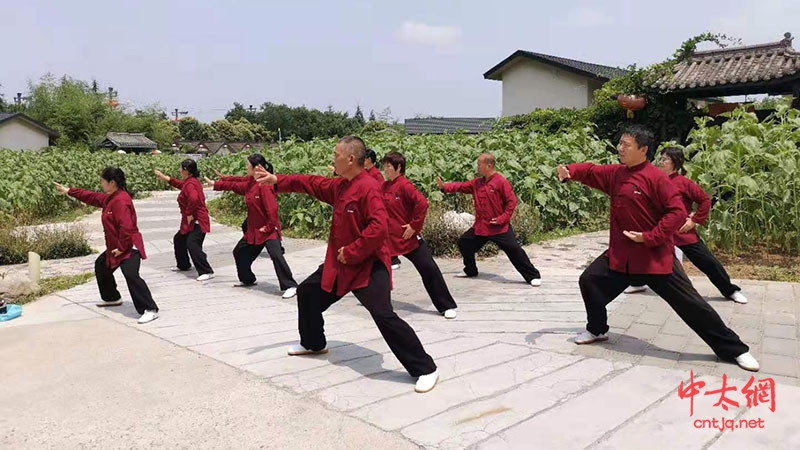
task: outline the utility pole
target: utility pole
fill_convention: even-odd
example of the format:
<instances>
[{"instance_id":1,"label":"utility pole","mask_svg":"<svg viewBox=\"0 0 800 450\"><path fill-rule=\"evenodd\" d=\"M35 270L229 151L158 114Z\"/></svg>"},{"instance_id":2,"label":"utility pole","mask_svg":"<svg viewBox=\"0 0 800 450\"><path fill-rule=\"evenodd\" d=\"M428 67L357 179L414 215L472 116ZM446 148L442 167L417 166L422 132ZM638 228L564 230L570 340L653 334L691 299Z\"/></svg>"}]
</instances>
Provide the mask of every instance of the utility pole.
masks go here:
<instances>
[{"instance_id":1,"label":"utility pole","mask_svg":"<svg viewBox=\"0 0 800 450\"><path fill-rule=\"evenodd\" d=\"M177 109L176 107L173 112L174 117L176 122L179 121L180 116L183 115L187 115L188 113L188 111L179 111L178 107Z\"/></svg>"}]
</instances>

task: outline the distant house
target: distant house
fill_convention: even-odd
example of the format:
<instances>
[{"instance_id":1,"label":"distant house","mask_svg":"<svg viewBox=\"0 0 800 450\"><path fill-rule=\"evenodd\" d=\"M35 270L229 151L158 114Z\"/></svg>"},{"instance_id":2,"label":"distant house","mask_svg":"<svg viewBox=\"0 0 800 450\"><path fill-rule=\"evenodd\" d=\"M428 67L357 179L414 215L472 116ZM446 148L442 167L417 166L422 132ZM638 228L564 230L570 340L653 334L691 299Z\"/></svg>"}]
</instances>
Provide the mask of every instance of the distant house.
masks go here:
<instances>
[{"instance_id":1,"label":"distant house","mask_svg":"<svg viewBox=\"0 0 800 450\"><path fill-rule=\"evenodd\" d=\"M14 150L38 150L53 145L55 140L60 134L45 125L21 113L16 113L8 114L0 113L0 148L4 148Z\"/></svg>"},{"instance_id":2,"label":"distant house","mask_svg":"<svg viewBox=\"0 0 800 450\"><path fill-rule=\"evenodd\" d=\"M420 134L440 134L462 132L468 134L476 134L491 130L492 126L496 122L496 118L416 118L412 119L405 119L404 124L407 134L415 135Z\"/></svg>"},{"instance_id":3,"label":"distant house","mask_svg":"<svg viewBox=\"0 0 800 450\"><path fill-rule=\"evenodd\" d=\"M257 142L238 142L216 141L180 141L175 143L175 147L182 148L188 148L193 153L208 156L222 156L242 152L249 152L253 153L270 144Z\"/></svg>"},{"instance_id":4,"label":"distant house","mask_svg":"<svg viewBox=\"0 0 800 450\"><path fill-rule=\"evenodd\" d=\"M611 79L625 75L627 71L623 69L522 50L518 50L483 74L485 79L502 81L502 116L510 116L529 113L536 109L556 108L572 108L581 109L590 105L594 91Z\"/></svg>"},{"instance_id":5,"label":"distant house","mask_svg":"<svg viewBox=\"0 0 800 450\"><path fill-rule=\"evenodd\" d=\"M128 133L108 132L105 137L98 141L97 147L102 149L121 150L127 153L149 153L157 149L158 145L153 141L148 138L142 133Z\"/></svg>"}]
</instances>

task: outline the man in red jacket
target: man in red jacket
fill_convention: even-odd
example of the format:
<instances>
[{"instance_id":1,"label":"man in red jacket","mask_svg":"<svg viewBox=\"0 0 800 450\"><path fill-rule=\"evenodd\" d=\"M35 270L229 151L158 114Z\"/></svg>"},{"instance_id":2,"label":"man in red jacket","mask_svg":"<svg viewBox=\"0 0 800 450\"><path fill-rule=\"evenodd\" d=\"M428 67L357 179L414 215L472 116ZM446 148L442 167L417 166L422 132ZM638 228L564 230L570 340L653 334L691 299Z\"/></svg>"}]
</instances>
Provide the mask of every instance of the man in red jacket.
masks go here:
<instances>
[{"instance_id":1,"label":"man in red jacket","mask_svg":"<svg viewBox=\"0 0 800 450\"><path fill-rule=\"evenodd\" d=\"M438 371L433 359L426 353L414 330L393 311L391 300L391 272L389 268L390 254L387 239L388 216L381 197L379 184L364 171L367 147L359 137L348 136L339 140L335 148L334 166L337 177L298 175L274 175L262 169L257 169L256 175L258 183L275 185L278 193L305 193L333 206L333 217L324 265L300 284L297 291L300 344L290 347L289 355L319 354L328 352L323 326L323 312L351 291L369 312L391 350L411 376L418 377L415 390L419 392L427 392L435 386L438 380Z\"/></svg>"},{"instance_id":2,"label":"man in red jacket","mask_svg":"<svg viewBox=\"0 0 800 450\"><path fill-rule=\"evenodd\" d=\"M735 332L728 328L717 313L696 291L673 253L673 237L687 217L680 195L667 176L648 161L648 150L656 147L653 133L643 127L635 125L627 129L620 139L618 149L620 164L598 165L591 163L579 163L557 166L559 181L574 180L602 191L610 196L610 248L588 266L578 280L588 317L587 329L575 339L576 345L608 340L607 305L630 285L647 285L667 302L688 326L704 340L721 359L736 362L745 370L758 371L759 364Z\"/></svg>"},{"instance_id":3,"label":"man in red jacket","mask_svg":"<svg viewBox=\"0 0 800 450\"><path fill-rule=\"evenodd\" d=\"M510 183L496 171L496 159L491 153L483 153L477 158L477 169L481 176L466 182L458 182L444 183L438 176L436 179L438 187L446 193L459 193L472 194L476 213L474 225L459 238L458 245L464 261L464 277L474 277L478 275L478 269L474 255L490 240L504 251L517 271L522 275L526 282L534 286L541 286L541 275L518 242L510 222L517 204L517 200Z\"/></svg>"},{"instance_id":4,"label":"man in red jacket","mask_svg":"<svg viewBox=\"0 0 800 450\"><path fill-rule=\"evenodd\" d=\"M427 244L420 234L429 205L425 197L405 176L406 158L398 152L393 151L386 154L383 159L384 172L389 180L383 183L382 190L383 201L388 213L388 240L392 258L396 258L401 255L410 260L422 278L423 284L437 310L448 319L455 319L457 306L435 261Z\"/></svg>"}]
</instances>

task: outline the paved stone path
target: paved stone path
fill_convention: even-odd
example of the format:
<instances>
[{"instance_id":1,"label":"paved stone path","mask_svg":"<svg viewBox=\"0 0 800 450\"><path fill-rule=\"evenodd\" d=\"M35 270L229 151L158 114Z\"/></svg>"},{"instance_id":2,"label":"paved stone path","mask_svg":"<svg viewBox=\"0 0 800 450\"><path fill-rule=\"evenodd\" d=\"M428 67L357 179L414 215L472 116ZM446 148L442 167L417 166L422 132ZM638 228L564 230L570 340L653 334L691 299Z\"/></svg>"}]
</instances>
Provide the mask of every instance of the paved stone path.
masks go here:
<instances>
[{"instance_id":1,"label":"paved stone path","mask_svg":"<svg viewBox=\"0 0 800 450\"><path fill-rule=\"evenodd\" d=\"M438 262L459 305L459 318L447 321L434 310L413 267L407 260L394 274L393 302L400 315L411 324L440 368L441 383L425 395L413 393L413 382L387 348L364 308L350 294L329 309L325 316L330 353L312 357L288 357L285 348L296 341L296 299L282 300L270 261L264 256L253 265L260 284L253 288L231 288L236 278L230 250L239 234L216 224L207 249L218 277L204 284L192 280L194 275L167 271L174 262L168 240L174 232L177 214L165 193L136 205L151 257L141 269L161 309L161 319L140 327L130 301L116 309L95 309L97 294L94 282L79 286L31 305L17 326L69 316L100 315L258 376L276 386L403 437L424 448L545 448L550 449L615 448L800 448L798 379L800 284L754 281L739 282L751 302L743 306L721 299L707 280L694 277L695 284L763 363L756 380L771 377L777 384L775 413L764 404L748 409L742 389L752 374L719 360L658 297L648 293L622 296L610 305L611 340L601 345L577 346L569 340L584 327L585 314L577 285L579 271L606 247L605 233L594 233L527 247L545 282L539 289L527 286L503 256L478 262L481 275L476 279L455 278L461 267L460 261L444 259ZM324 242L286 240L287 258L298 282L315 270L324 257ZM690 371L711 390L720 389L723 375L738 389L727 396L741 405L726 411L715 405L720 395L699 395L694 399L694 416L689 416L690 400L678 397L679 383L689 380ZM765 429L695 429L695 419L764 419ZM128 299L121 274L117 274L123 298ZM147 228L156 223L161 235Z\"/></svg>"}]
</instances>

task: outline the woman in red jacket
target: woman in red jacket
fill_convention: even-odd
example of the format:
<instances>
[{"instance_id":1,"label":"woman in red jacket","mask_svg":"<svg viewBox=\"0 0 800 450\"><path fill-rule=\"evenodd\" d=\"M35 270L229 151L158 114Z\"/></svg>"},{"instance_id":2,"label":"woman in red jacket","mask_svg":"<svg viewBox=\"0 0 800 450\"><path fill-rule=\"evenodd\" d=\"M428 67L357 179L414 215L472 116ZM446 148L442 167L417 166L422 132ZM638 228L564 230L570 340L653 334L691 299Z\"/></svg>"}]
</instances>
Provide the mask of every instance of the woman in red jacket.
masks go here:
<instances>
[{"instance_id":1,"label":"woman in red jacket","mask_svg":"<svg viewBox=\"0 0 800 450\"><path fill-rule=\"evenodd\" d=\"M275 190L273 186L257 184L254 178L254 167L261 166L272 174L273 168L261 154L253 154L247 158L247 178L229 177L215 181L206 178L207 185L218 191L231 191L244 196L247 209L246 227L244 236L235 247L233 253L240 283L235 286L245 287L256 285L256 275L251 271L252 264L261 252L266 247L274 266L284 298L291 298L296 294L297 283L294 279L290 268L284 257L284 250L281 244L280 224Z\"/></svg>"},{"instance_id":2,"label":"woman in red jacket","mask_svg":"<svg viewBox=\"0 0 800 450\"><path fill-rule=\"evenodd\" d=\"M69 195L89 205L102 208L102 215L101 219L105 236L106 250L95 260L95 273L102 301L97 306L118 306L122 303L113 272L120 267L126 280L135 309L141 316L137 322L141 324L150 322L158 318L158 308L145 281L139 275L141 260L146 258L143 239L138 229L135 209L131 197L127 191L124 171L118 168L106 167L101 174L102 193L82 189L70 188L54 183L60 193Z\"/></svg>"},{"instance_id":3,"label":"woman in red jacket","mask_svg":"<svg viewBox=\"0 0 800 450\"><path fill-rule=\"evenodd\" d=\"M191 159L185 159L181 164L180 174L181 180L169 177L158 170L154 171L156 176L181 191L177 198L178 203L181 213L181 223L180 228L173 238L176 266L172 271L187 271L191 269L190 256L198 274L197 281L205 281L214 277L214 272L207 260L207 256L203 250L203 244L206 234L210 232L210 221L204 195L202 183L198 179L200 175L195 161Z\"/></svg>"}]
</instances>

